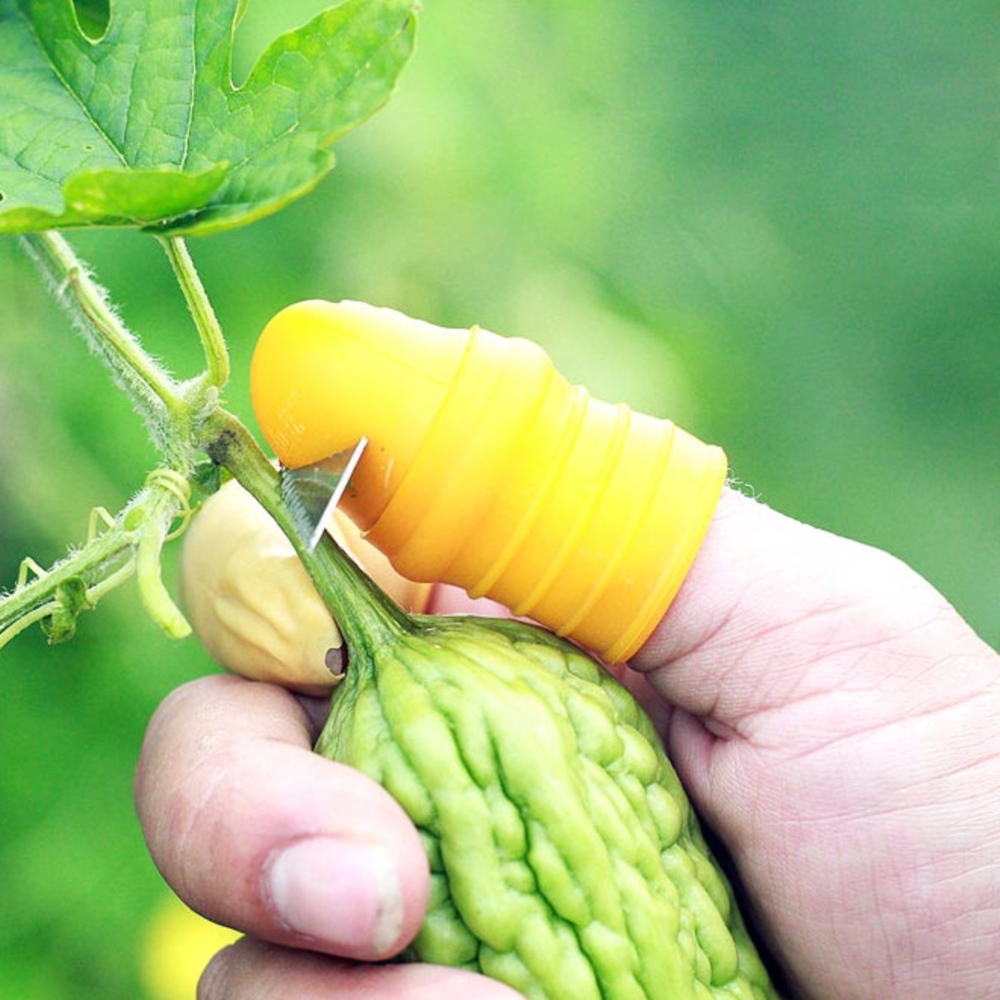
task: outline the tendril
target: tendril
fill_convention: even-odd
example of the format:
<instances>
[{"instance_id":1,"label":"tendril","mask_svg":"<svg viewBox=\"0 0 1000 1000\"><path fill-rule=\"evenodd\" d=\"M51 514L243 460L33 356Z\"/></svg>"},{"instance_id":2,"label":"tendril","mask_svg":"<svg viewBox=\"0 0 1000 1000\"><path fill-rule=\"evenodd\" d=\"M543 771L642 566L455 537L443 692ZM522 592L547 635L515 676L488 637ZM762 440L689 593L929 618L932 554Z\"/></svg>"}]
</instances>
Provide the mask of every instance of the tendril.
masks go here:
<instances>
[{"instance_id":1,"label":"tendril","mask_svg":"<svg viewBox=\"0 0 1000 1000\"><path fill-rule=\"evenodd\" d=\"M180 523L164 536L164 541L171 541L185 532L195 512L191 505L192 488L189 479L179 472L170 468L163 467L152 470L146 477L145 486L162 490L172 495L180 506L174 517Z\"/></svg>"}]
</instances>

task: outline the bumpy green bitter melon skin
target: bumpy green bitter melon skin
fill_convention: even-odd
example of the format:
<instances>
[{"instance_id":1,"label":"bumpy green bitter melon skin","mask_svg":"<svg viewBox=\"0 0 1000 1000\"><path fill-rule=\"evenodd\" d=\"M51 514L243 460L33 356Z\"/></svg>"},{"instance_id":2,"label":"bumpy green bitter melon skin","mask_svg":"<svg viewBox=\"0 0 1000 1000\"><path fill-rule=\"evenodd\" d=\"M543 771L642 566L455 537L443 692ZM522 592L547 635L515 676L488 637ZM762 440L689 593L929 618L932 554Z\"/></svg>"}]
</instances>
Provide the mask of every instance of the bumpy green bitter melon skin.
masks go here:
<instances>
[{"instance_id":1,"label":"bumpy green bitter melon skin","mask_svg":"<svg viewBox=\"0 0 1000 1000\"><path fill-rule=\"evenodd\" d=\"M530 1000L769 1000L776 995L733 902L730 887L710 855L689 803L651 722L629 692L576 647L528 624L468 618L425 618L369 656L353 657L316 750L371 775L400 802L420 831L428 853L432 882L430 912L405 958L477 970L512 986Z\"/></svg>"}]
</instances>

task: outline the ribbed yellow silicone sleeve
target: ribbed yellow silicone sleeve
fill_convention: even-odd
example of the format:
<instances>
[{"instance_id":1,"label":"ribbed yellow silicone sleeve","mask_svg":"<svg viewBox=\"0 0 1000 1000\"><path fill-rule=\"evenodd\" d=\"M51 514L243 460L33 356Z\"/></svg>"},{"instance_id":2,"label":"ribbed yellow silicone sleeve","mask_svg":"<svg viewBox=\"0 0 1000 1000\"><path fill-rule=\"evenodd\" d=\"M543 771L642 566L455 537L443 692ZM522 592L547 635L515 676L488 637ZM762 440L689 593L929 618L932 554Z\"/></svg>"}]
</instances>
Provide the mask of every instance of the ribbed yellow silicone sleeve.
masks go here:
<instances>
[{"instance_id":1,"label":"ribbed yellow silicone sleeve","mask_svg":"<svg viewBox=\"0 0 1000 1000\"><path fill-rule=\"evenodd\" d=\"M446 329L359 302L308 301L285 308L267 325L257 344L251 368L252 404L264 435L284 465L295 467L318 461L368 436L370 443L340 504L401 574L414 580L456 583L474 596L487 595L589 648L610 663L624 661L640 647L667 609L689 569L709 523L728 469L722 449L704 444L670 422L598 400L564 380L540 346L520 338L505 338L481 329Z\"/></svg>"}]
</instances>

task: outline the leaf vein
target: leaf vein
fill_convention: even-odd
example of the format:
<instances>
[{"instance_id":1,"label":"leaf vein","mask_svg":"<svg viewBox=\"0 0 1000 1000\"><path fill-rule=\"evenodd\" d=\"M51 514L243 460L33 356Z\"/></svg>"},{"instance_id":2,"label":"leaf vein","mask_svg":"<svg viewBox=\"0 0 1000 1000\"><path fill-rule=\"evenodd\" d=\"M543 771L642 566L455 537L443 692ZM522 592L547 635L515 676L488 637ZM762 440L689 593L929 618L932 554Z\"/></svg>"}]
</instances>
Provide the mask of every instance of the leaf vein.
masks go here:
<instances>
[{"instance_id":1,"label":"leaf vein","mask_svg":"<svg viewBox=\"0 0 1000 1000\"><path fill-rule=\"evenodd\" d=\"M356 63L352 73L335 92L337 100L350 90L360 77L367 72L378 54L394 45L399 37L406 32L408 25L407 18L393 34L385 36L380 45L372 51L367 61L363 63ZM233 162L232 168L233 172L242 168L266 150L271 149L301 128L308 114L296 118L294 122L263 144L256 146L240 160ZM331 145L338 137L351 128L351 124L341 124L340 128L325 136L322 143L324 147Z\"/></svg>"},{"instance_id":2,"label":"leaf vein","mask_svg":"<svg viewBox=\"0 0 1000 1000\"><path fill-rule=\"evenodd\" d=\"M28 33L34 38L39 49L46 56L49 67L66 91L79 107L84 117L105 142L110 150L117 155L123 166L129 166L124 152L112 139L105 129L90 112L82 96L74 89L69 80L61 71L57 64L54 56L46 47L42 38L31 21L19 6L17 10L18 15L27 27Z\"/></svg>"},{"instance_id":3,"label":"leaf vein","mask_svg":"<svg viewBox=\"0 0 1000 1000\"><path fill-rule=\"evenodd\" d=\"M197 12L192 17L189 38L192 72L190 98L187 108L187 120L183 135L182 152L180 157L179 168L184 171L187 166L196 108L196 96L198 91L199 67L196 43L197 33Z\"/></svg>"}]
</instances>

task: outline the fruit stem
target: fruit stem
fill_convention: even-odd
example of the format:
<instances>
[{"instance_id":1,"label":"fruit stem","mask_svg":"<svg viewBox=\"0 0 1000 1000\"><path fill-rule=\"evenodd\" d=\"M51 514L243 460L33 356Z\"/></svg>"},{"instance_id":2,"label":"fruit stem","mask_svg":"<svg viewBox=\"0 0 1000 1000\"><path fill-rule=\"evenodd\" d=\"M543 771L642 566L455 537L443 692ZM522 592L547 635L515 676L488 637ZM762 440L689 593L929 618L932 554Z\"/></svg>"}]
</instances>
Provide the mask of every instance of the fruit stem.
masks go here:
<instances>
[{"instance_id":1,"label":"fruit stem","mask_svg":"<svg viewBox=\"0 0 1000 1000\"><path fill-rule=\"evenodd\" d=\"M367 576L327 533L313 551L301 536L282 496L280 475L243 424L232 414L220 408L208 418L204 426L204 450L215 463L228 469L236 480L265 508L290 540L319 594L337 623L351 654L370 657L377 647L414 628L414 621Z\"/></svg>"}]
</instances>

